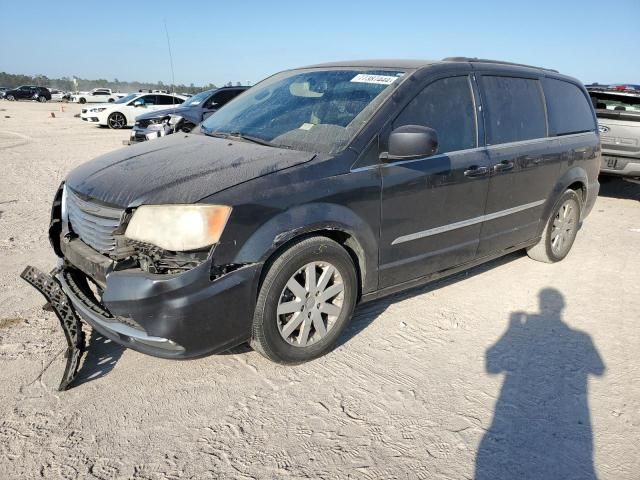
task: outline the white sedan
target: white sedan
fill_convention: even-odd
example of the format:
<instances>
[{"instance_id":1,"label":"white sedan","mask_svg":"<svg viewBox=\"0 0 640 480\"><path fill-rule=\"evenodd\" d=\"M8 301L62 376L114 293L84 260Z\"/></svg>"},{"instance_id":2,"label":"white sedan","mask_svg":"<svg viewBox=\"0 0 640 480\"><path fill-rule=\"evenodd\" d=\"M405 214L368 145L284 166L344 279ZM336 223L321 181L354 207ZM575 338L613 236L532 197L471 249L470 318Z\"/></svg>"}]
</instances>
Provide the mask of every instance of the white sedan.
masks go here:
<instances>
[{"instance_id":1,"label":"white sedan","mask_svg":"<svg viewBox=\"0 0 640 480\"><path fill-rule=\"evenodd\" d=\"M129 95L113 102L101 104L94 106L83 108L81 114L81 119L90 123L94 123L103 126L107 126L113 129L120 129L129 126L133 126L135 122L135 117L144 113L151 111L171 108L172 105L179 105L187 98L181 95L177 95L154 93L138 93Z\"/></svg>"}]
</instances>

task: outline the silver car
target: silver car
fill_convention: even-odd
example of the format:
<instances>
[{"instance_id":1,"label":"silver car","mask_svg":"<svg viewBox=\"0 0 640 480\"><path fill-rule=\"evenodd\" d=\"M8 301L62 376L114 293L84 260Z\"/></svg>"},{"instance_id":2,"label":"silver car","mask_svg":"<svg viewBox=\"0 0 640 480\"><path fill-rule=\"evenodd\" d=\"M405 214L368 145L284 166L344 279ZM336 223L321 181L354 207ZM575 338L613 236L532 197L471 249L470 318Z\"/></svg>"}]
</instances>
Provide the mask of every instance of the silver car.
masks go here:
<instances>
[{"instance_id":1,"label":"silver car","mask_svg":"<svg viewBox=\"0 0 640 480\"><path fill-rule=\"evenodd\" d=\"M640 177L640 94L610 91L596 91L590 90L589 92L597 114L602 147L602 156L601 173L617 175L628 177Z\"/></svg>"}]
</instances>

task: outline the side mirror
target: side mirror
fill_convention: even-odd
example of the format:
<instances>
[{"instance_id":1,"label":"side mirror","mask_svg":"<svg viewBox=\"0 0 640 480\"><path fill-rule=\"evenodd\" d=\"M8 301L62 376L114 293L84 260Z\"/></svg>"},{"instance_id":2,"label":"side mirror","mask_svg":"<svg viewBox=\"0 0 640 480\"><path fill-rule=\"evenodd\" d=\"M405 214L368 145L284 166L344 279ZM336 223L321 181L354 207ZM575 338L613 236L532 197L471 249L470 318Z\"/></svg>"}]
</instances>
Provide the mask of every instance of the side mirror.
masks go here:
<instances>
[{"instance_id":1,"label":"side mirror","mask_svg":"<svg viewBox=\"0 0 640 480\"><path fill-rule=\"evenodd\" d=\"M433 155L437 152L438 144L437 132L432 128L416 125L406 125L397 128L391 132L389 139L389 151L381 155L382 161L389 162L425 158Z\"/></svg>"},{"instance_id":2,"label":"side mirror","mask_svg":"<svg viewBox=\"0 0 640 480\"><path fill-rule=\"evenodd\" d=\"M136 100L134 103L134 107L137 107L144 106L144 102L141 100Z\"/></svg>"}]
</instances>

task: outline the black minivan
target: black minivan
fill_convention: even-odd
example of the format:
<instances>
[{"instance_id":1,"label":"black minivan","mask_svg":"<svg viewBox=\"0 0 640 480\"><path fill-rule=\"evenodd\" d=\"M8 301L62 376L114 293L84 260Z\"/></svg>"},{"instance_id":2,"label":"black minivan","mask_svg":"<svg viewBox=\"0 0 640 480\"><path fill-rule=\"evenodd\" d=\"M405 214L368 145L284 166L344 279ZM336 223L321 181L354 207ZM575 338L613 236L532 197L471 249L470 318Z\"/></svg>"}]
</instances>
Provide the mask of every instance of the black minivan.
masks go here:
<instances>
[{"instance_id":1,"label":"black minivan","mask_svg":"<svg viewBox=\"0 0 640 480\"><path fill-rule=\"evenodd\" d=\"M328 353L351 318L356 304L448 275L522 248L534 259L554 263L567 256L580 225L593 206L599 188L600 144L593 107L581 82L551 70L489 60L452 58L441 61L360 61L326 64L281 72L250 88L203 122L198 132L174 135L106 154L73 170L55 195L49 234L60 263L51 276L41 275L41 287L58 285L64 293L53 299L54 307L78 315L100 333L124 346L164 358L189 358L220 352L246 341L272 361L296 364Z\"/></svg>"}]
</instances>

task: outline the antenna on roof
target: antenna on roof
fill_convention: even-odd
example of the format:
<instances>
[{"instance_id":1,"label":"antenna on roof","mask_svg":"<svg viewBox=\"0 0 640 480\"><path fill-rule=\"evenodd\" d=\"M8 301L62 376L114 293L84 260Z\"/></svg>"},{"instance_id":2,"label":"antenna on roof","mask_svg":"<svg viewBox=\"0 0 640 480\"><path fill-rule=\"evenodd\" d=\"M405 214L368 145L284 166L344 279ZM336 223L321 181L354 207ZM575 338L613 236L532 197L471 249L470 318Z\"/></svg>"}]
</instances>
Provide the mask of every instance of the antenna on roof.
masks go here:
<instances>
[{"instance_id":1,"label":"antenna on roof","mask_svg":"<svg viewBox=\"0 0 640 480\"><path fill-rule=\"evenodd\" d=\"M168 47L169 56L170 64L172 79L172 93L175 94L175 82L174 67L173 63L171 47L169 35L166 21L166 17L163 20L165 31Z\"/></svg>"}]
</instances>

